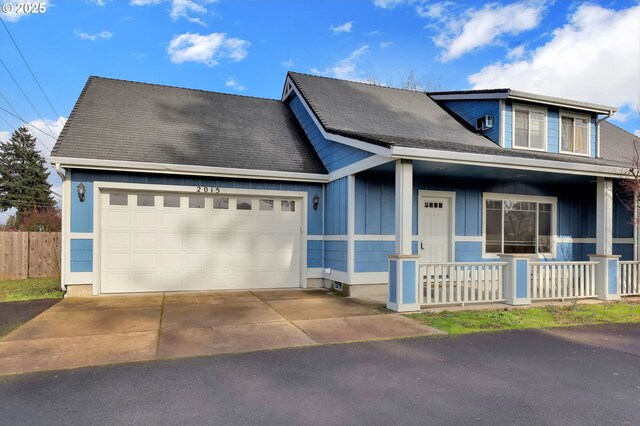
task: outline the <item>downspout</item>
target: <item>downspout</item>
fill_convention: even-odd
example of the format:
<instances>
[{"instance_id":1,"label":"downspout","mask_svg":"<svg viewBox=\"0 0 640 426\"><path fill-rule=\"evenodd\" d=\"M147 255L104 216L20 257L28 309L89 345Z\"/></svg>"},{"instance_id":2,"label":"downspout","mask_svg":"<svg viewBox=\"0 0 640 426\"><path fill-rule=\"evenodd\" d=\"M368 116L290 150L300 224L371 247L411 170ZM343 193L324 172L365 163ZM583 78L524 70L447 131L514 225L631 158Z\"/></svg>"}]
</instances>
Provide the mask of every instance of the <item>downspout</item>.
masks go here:
<instances>
[{"instance_id":1,"label":"downspout","mask_svg":"<svg viewBox=\"0 0 640 426\"><path fill-rule=\"evenodd\" d=\"M597 158L601 158L600 153L600 144L601 146L600 137L600 124L601 122L606 120L611 117L614 113L614 111L610 110L604 117L600 119L596 119L596 151L595 157Z\"/></svg>"},{"instance_id":2,"label":"downspout","mask_svg":"<svg viewBox=\"0 0 640 426\"><path fill-rule=\"evenodd\" d=\"M61 167L59 163L56 163L54 166L57 174L58 174L60 178L64 181L65 177L65 173L61 170Z\"/></svg>"}]
</instances>

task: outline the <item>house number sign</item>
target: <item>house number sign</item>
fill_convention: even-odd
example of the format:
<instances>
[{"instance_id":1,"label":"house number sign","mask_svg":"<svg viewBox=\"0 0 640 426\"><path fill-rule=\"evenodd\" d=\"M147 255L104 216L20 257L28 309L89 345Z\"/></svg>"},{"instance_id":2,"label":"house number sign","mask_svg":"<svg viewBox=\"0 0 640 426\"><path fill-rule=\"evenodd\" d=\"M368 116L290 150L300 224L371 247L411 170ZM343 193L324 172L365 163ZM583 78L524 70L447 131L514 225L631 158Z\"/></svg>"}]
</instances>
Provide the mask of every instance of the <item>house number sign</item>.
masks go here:
<instances>
[{"instance_id":1,"label":"house number sign","mask_svg":"<svg viewBox=\"0 0 640 426\"><path fill-rule=\"evenodd\" d=\"M198 186L196 188L196 192L199 193L220 193L220 188L218 187Z\"/></svg>"}]
</instances>

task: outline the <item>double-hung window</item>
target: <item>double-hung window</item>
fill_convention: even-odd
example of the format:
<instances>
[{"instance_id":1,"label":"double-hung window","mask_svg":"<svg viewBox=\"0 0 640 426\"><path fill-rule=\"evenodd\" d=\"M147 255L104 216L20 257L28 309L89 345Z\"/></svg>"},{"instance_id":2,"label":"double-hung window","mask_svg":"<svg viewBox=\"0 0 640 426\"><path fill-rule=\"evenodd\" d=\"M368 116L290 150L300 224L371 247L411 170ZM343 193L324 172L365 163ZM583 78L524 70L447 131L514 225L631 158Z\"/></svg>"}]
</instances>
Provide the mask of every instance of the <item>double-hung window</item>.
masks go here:
<instances>
[{"instance_id":1,"label":"double-hung window","mask_svg":"<svg viewBox=\"0 0 640 426\"><path fill-rule=\"evenodd\" d=\"M485 253L489 254L506 253L541 254L552 254L552 237L555 226L554 214L556 201L552 198L526 197L519 198L503 197L498 194L485 195L484 216Z\"/></svg>"},{"instance_id":2,"label":"double-hung window","mask_svg":"<svg viewBox=\"0 0 640 426\"><path fill-rule=\"evenodd\" d=\"M590 121L588 116L583 116L561 113L560 116L561 121L560 128L560 152L567 153L585 155L589 155L589 127Z\"/></svg>"},{"instance_id":3,"label":"double-hung window","mask_svg":"<svg viewBox=\"0 0 640 426\"><path fill-rule=\"evenodd\" d=\"M524 106L513 105L513 144L514 148L539 150L546 150L547 143L546 118L546 110Z\"/></svg>"}]
</instances>

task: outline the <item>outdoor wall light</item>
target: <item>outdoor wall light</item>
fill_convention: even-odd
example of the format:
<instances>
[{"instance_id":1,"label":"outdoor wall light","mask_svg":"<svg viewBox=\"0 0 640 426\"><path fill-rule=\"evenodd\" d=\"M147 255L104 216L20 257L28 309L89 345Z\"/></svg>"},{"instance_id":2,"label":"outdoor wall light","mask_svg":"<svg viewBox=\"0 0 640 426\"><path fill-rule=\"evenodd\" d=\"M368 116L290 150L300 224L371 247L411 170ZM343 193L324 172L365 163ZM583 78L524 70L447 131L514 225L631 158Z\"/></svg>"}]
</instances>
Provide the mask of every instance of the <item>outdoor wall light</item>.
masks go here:
<instances>
[{"instance_id":1,"label":"outdoor wall light","mask_svg":"<svg viewBox=\"0 0 640 426\"><path fill-rule=\"evenodd\" d=\"M77 192L80 202L84 202L85 200L86 187L83 183L79 183L77 186Z\"/></svg>"},{"instance_id":2,"label":"outdoor wall light","mask_svg":"<svg viewBox=\"0 0 640 426\"><path fill-rule=\"evenodd\" d=\"M319 203L320 199L319 194L318 196L317 192L313 198L313 210L317 210L318 208Z\"/></svg>"}]
</instances>

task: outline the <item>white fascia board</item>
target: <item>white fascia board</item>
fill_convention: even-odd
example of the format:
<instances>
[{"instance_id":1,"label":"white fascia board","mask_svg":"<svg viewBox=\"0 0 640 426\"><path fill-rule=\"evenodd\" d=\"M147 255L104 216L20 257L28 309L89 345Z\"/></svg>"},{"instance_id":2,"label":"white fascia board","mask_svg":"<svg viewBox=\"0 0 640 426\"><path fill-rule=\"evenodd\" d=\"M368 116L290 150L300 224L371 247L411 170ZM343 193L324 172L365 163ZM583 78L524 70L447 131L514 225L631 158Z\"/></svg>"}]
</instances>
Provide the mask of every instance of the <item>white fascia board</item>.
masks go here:
<instances>
[{"instance_id":1,"label":"white fascia board","mask_svg":"<svg viewBox=\"0 0 640 426\"><path fill-rule=\"evenodd\" d=\"M491 93L485 93L463 94L436 94L432 95L427 93L432 99L437 100L476 100L499 99L505 99L508 97L508 93L504 92L495 92Z\"/></svg>"},{"instance_id":2,"label":"white fascia board","mask_svg":"<svg viewBox=\"0 0 640 426\"><path fill-rule=\"evenodd\" d=\"M463 164L490 167L537 171L552 173L621 178L628 178L623 168L619 167L560 162L556 161L494 155L435 150L401 147L394 147L392 157L408 159L440 162L456 164Z\"/></svg>"},{"instance_id":3,"label":"white fascia board","mask_svg":"<svg viewBox=\"0 0 640 426\"><path fill-rule=\"evenodd\" d=\"M65 168L85 168L105 170L170 174L185 174L201 176L247 179L278 180L323 183L328 182L330 176L323 174L318 174L291 172L244 169L201 166L154 163L139 162L73 158L69 157L51 157L50 162Z\"/></svg>"},{"instance_id":4,"label":"white fascia board","mask_svg":"<svg viewBox=\"0 0 640 426\"><path fill-rule=\"evenodd\" d=\"M374 155L367 158L329 173L329 182L337 180L341 178L367 170L386 163L394 161L393 159L379 155Z\"/></svg>"},{"instance_id":5,"label":"white fascia board","mask_svg":"<svg viewBox=\"0 0 640 426\"><path fill-rule=\"evenodd\" d=\"M324 138L329 140L376 154L388 157L391 155L391 149L355 139L333 134L326 131L309 106L294 82L292 80L292 87L299 100Z\"/></svg>"}]
</instances>

